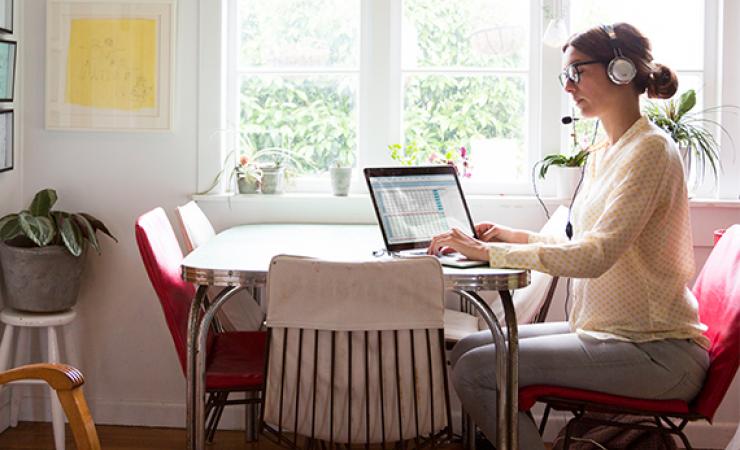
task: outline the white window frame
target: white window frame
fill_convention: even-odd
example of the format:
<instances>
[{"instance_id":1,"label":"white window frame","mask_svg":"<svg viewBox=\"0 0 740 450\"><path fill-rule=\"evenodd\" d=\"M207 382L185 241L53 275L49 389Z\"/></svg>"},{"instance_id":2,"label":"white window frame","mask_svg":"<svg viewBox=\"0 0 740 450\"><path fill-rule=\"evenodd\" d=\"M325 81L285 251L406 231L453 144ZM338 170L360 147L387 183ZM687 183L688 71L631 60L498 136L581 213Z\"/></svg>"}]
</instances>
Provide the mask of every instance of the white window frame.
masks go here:
<instances>
[{"instance_id":1,"label":"white window frame","mask_svg":"<svg viewBox=\"0 0 740 450\"><path fill-rule=\"evenodd\" d=\"M352 193L366 193L360 167L394 164L386 148L389 143L402 142L402 115L403 102L400 46L401 26L401 0L361 0L360 73L358 111L358 158ZM201 191L209 186L220 169L228 145L216 136L218 131L236 127L231 118L238 117L238 82L234 78L237 69L227 56L228 46L236 43L236 0L199 0L199 82L197 191ZM552 0L530 0L530 58L527 85L528 92L526 148L532 164L543 156L567 146L568 131L560 125L560 117L569 114L569 102L555 76L561 69L561 51L541 44L545 7L552 7ZM740 105L740 90L736 83L719 81L740 79L740 68L734 57L740 49L736 23L740 16L740 2L705 0L704 77L704 99L706 105L731 104ZM737 200L740 192L740 155L726 151L721 154L724 173L720 175L718 198ZM530 173L525 181L509 184L463 180L466 191L472 194L532 195ZM328 177L306 178L299 181L292 189L298 192L328 192ZM732 114L719 118L739 143L740 123ZM554 182L538 180L539 193L548 196L554 194ZM565 14L568 18L569 1L564 0ZM723 135L720 142L726 147L731 147ZM218 192L224 192L223 182Z\"/></svg>"}]
</instances>

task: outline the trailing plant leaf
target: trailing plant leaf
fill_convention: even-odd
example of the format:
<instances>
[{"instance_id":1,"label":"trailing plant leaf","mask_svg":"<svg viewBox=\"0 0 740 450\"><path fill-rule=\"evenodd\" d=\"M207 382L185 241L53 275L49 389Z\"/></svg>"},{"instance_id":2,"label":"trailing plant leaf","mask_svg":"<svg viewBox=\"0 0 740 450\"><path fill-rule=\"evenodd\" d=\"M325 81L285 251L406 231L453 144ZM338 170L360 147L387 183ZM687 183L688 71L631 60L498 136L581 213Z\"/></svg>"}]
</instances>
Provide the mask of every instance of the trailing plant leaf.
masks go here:
<instances>
[{"instance_id":1,"label":"trailing plant leaf","mask_svg":"<svg viewBox=\"0 0 740 450\"><path fill-rule=\"evenodd\" d=\"M229 162L234 156L235 152L233 150L228 153L223 162L221 166L222 168L216 175L213 180L211 184L204 190L196 193L196 195L203 195L207 194L215 188L219 183L227 167L230 167ZM231 183L231 177L229 181Z\"/></svg>"},{"instance_id":2,"label":"trailing plant leaf","mask_svg":"<svg viewBox=\"0 0 740 450\"><path fill-rule=\"evenodd\" d=\"M75 214L71 217L79 227L83 234L97 252L99 255L101 252L100 246L96 236L94 227L92 225L83 215L79 214Z\"/></svg>"},{"instance_id":3,"label":"trailing plant leaf","mask_svg":"<svg viewBox=\"0 0 740 450\"><path fill-rule=\"evenodd\" d=\"M58 197L56 191L53 189L45 189L38 192L34 197L29 208L30 213L35 216L48 216L52 206L56 203Z\"/></svg>"},{"instance_id":4,"label":"trailing plant leaf","mask_svg":"<svg viewBox=\"0 0 740 450\"><path fill-rule=\"evenodd\" d=\"M28 211L23 211L18 215L20 226L25 236L32 240L37 246L42 247L48 245L52 240L56 232L54 225L49 217L40 216L38 217L33 215Z\"/></svg>"},{"instance_id":5,"label":"trailing plant leaf","mask_svg":"<svg viewBox=\"0 0 740 450\"><path fill-rule=\"evenodd\" d=\"M64 217L60 229L60 233L65 246L74 256L80 256L82 252L82 247L83 237L78 225L69 218L71 217Z\"/></svg>"},{"instance_id":6,"label":"trailing plant leaf","mask_svg":"<svg viewBox=\"0 0 740 450\"><path fill-rule=\"evenodd\" d=\"M103 223L103 222L96 218L90 214L86 213L77 213L82 216L89 221L95 230L100 230L111 238L116 242L118 242L117 240Z\"/></svg>"},{"instance_id":7,"label":"trailing plant leaf","mask_svg":"<svg viewBox=\"0 0 740 450\"><path fill-rule=\"evenodd\" d=\"M8 241L23 233L19 223L18 214L10 214L0 219L0 241Z\"/></svg>"}]
</instances>

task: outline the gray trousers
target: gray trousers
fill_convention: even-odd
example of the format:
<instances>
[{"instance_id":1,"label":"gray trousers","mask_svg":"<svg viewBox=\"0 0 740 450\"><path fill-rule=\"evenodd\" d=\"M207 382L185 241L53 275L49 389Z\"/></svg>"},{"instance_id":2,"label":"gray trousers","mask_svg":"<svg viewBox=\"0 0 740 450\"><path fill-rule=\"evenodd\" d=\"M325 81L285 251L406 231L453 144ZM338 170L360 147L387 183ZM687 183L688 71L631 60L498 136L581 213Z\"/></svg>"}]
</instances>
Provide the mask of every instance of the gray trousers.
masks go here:
<instances>
[{"instance_id":1,"label":"gray trousers","mask_svg":"<svg viewBox=\"0 0 740 450\"><path fill-rule=\"evenodd\" d=\"M519 387L544 384L593 390L619 395L650 399L682 399L688 401L694 398L701 388L709 362L707 351L690 340L671 339L642 343L634 343L615 340L600 340L570 332L567 322L553 322L519 326ZM463 408L491 441L495 443L496 415L496 396L495 349L489 330L469 336L454 346L451 356L453 385L462 402ZM525 413L519 413L519 445L522 450L544 449L544 444L533 421Z\"/></svg>"}]
</instances>

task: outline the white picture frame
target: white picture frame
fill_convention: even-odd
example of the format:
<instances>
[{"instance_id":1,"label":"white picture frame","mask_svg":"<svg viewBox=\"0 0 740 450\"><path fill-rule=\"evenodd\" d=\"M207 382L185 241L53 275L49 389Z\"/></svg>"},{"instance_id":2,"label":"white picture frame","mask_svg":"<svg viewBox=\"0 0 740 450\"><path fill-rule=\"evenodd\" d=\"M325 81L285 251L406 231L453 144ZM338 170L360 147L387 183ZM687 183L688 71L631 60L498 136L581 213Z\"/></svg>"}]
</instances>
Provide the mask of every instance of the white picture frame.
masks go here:
<instances>
[{"instance_id":1,"label":"white picture frame","mask_svg":"<svg viewBox=\"0 0 740 450\"><path fill-rule=\"evenodd\" d=\"M46 128L52 130L147 131L167 131L172 129L173 109L173 77L175 46L175 18L176 0L47 0Z\"/></svg>"}]
</instances>

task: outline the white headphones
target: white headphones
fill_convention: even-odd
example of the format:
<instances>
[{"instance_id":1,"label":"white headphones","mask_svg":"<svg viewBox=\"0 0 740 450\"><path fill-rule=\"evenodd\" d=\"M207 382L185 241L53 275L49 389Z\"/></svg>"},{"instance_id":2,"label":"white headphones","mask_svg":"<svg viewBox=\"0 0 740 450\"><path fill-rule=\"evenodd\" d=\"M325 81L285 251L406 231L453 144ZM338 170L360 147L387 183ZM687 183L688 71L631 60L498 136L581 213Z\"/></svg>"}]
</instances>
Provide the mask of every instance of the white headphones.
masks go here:
<instances>
[{"instance_id":1,"label":"white headphones","mask_svg":"<svg viewBox=\"0 0 740 450\"><path fill-rule=\"evenodd\" d=\"M602 30L608 35L614 54L614 58L608 63L607 70L608 76L612 82L618 85L625 85L630 83L635 77L637 73L636 67L632 60L624 56L618 42L616 34L612 25L602 25Z\"/></svg>"}]
</instances>

